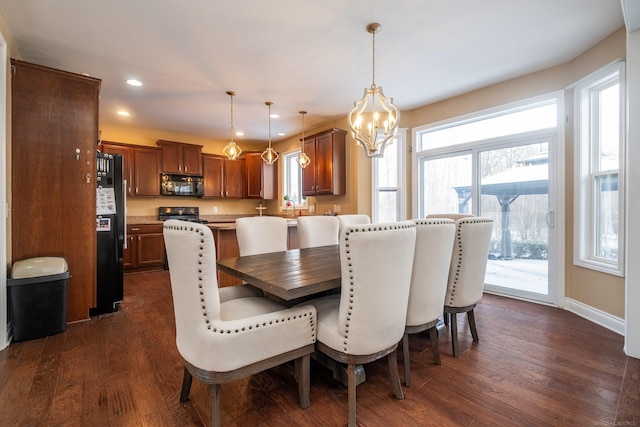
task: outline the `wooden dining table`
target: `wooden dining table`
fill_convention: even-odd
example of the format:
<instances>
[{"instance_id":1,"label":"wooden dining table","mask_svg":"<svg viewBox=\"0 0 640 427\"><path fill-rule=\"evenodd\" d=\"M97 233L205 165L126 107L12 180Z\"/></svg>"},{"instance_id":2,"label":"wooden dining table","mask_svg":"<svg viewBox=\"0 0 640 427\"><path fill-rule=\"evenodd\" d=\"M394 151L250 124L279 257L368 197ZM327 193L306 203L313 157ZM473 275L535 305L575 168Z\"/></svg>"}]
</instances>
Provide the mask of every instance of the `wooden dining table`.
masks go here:
<instances>
[{"instance_id":1,"label":"wooden dining table","mask_svg":"<svg viewBox=\"0 0 640 427\"><path fill-rule=\"evenodd\" d=\"M217 260L217 268L221 271L238 278L259 288L265 292L287 301L292 301L340 288L341 284L341 275L339 245L301 249L293 249L285 251L222 259Z\"/></svg>"}]
</instances>

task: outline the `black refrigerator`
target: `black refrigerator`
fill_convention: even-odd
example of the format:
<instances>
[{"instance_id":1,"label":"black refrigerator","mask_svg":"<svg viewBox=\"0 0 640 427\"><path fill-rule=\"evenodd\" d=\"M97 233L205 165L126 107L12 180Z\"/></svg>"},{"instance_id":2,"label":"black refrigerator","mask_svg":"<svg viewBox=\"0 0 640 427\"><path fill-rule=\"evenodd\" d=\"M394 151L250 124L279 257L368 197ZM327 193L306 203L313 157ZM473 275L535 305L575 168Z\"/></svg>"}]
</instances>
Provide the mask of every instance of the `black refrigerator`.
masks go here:
<instances>
[{"instance_id":1,"label":"black refrigerator","mask_svg":"<svg viewBox=\"0 0 640 427\"><path fill-rule=\"evenodd\" d=\"M118 154L110 154L97 152L96 203L97 260L97 300L96 307L90 309L91 316L117 311L123 298L123 254L126 228L125 219L125 199L122 156Z\"/></svg>"}]
</instances>

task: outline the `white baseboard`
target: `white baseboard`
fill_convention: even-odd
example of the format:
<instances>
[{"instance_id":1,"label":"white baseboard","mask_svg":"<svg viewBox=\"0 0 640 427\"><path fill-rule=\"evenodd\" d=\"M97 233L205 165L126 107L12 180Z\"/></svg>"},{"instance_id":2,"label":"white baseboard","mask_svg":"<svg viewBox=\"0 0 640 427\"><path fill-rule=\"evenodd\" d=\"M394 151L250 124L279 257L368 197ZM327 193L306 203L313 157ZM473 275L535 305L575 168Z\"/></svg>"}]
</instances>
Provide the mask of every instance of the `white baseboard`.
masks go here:
<instances>
[{"instance_id":1,"label":"white baseboard","mask_svg":"<svg viewBox=\"0 0 640 427\"><path fill-rule=\"evenodd\" d=\"M619 334L619 335L625 336L625 320L587 305L579 301L569 298L565 298L564 304L564 308L568 311Z\"/></svg>"}]
</instances>

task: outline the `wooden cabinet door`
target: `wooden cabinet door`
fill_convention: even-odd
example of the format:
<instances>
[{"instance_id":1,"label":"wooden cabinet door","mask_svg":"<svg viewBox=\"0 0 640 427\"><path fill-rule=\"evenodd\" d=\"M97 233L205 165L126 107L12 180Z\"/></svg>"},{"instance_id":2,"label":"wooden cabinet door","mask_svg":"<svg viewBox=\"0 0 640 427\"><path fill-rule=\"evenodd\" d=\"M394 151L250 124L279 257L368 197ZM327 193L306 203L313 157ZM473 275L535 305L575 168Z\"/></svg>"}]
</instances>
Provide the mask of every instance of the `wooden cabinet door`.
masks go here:
<instances>
[{"instance_id":1,"label":"wooden cabinet door","mask_svg":"<svg viewBox=\"0 0 640 427\"><path fill-rule=\"evenodd\" d=\"M316 138L315 147L316 145L315 165L316 173L316 187L315 191L317 195L324 194L332 194L333 167L332 162L332 134L326 134Z\"/></svg>"},{"instance_id":2,"label":"wooden cabinet door","mask_svg":"<svg viewBox=\"0 0 640 427\"><path fill-rule=\"evenodd\" d=\"M122 155L123 169L123 177L127 182L127 195L133 195L132 187L134 189L133 176L133 150L131 147L123 146L115 144L111 144L103 142L102 147L102 152L107 153L114 154L118 154Z\"/></svg>"},{"instance_id":3,"label":"wooden cabinet door","mask_svg":"<svg viewBox=\"0 0 640 427\"><path fill-rule=\"evenodd\" d=\"M310 160L310 164L302 170L302 192L304 196L315 196L316 180L316 159L315 138L311 138L309 139L305 139L304 146L305 153L306 153Z\"/></svg>"},{"instance_id":4,"label":"wooden cabinet door","mask_svg":"<svg viewBox=\"0 0 640 427\"><path fill-rule=\"evenodd\" d=\"M219 198L224 196L224 159L220 157L215 156L203 155L203 167L204 189L203 197L217 197Z\"/></svg>"},{"instance_id":5,"label":"wooden cabinet door","mask_svg":"<svg viewBox=\"0 0 640 427\"><path fill-rule=\"evenodd\" d=\"M183 173L182 169L182 165L181 150L179 145L173 144L162 144L161 153L162 151L162 169L161 169L163 173L174 173L176 174Z\"/></svg>"},{"instance_id":6,"label":"wooden cabinet door","mask_svg":"<svg viewBox=\"0 0 640 427\"><path fill-rule=\"evenodd\" d=\"M239 257L239 250L236 233L235 229L214 229L213 232L216 251L216 259L220 259L234 257ZM242 284L241 280L218 270L217 273L218 285L219 287L232 286Z\"/></svg>"},{"instance_id":7,"label":"wooden cabinet door","mask_svg":"<svg viewBox=\"0 0 640 427\"><path fill-rule=\"evenodd\" d=\"M89 310L96 302L96 171L96 146L98 139L98 111L100 80L11 59L11 115L12 125L11 160L11 195L12 199L11 232L11 255L13 260L44 256L64 257L71 273L67 286L67 321L89 319Z\"/></svg>"},{"instance_id":8,"label":"wooden cabinet door","mask_svg":"<svg viewBox=\"0 0 640 427\"><path fill-rule=\"evenodd\" d=\"M245 198L275 199L277 192L277 162L271 165L267 164L262 160L260 151L255 153L247 153L245 156L245 173L246 191Z\"/></svg>"},{"instance_id":9,"label":"wooden cabinet door","mask_svg":"<svg viewBox=\"0 0 640 427\"><path fill-rule=\"evenodd\" d=\"M242 199L244 196L243 192L244 186L244 178L245 180L244 171L245 167L244 160L232 160L224 159L224 197L231 198Z\"/></svg>"},{"instance_id":10,"label":"wooden cabinet door","mask_svg":"<svg viewBox=\"0 0 640 427\"><path fill-rule=\"evenodd\" d=\"M150 233L148 234L141 234L137 235L137 266L139 267L160 266L164 264L165 258L165 253L163 235L162 233Z\"/></svg>"},{"instance_id":11,"label":"wooden cabinet door","mask_svg":"<svg viewBox=\"0 0 640 427\"><path fill-rule=\"evenodd\" d=\"M190 146L185 144L181 147L182 155L183 168L183 173L193 175L202 175L203 173L202 155L200 146Z\"/></svg>"},{"instance_id":12,"label":"wooden cabinet door","mask_svg":"<svg viewBox=\"0 0 640 427\"><path fill-rule=\"evenodd\" d=\"M137 246L137 235L127 235L127 245L125 249L124 247L123 254L123 268L126 269L132 268L137 266L136 262Z\"/></svg>"},{"instance_id":13,"label":"wooden cabinet door","mask_svg":"<svg viewBox=\"0 0 640 427\"><path fill-rule=\"evenodd\" d=\"M161 150L154 148L136 148L134 156L134 182L135 186L133 195L138 196L160 196L160 170L161 164L160 160L161 154Z\"/></svg>"}]
</instances>

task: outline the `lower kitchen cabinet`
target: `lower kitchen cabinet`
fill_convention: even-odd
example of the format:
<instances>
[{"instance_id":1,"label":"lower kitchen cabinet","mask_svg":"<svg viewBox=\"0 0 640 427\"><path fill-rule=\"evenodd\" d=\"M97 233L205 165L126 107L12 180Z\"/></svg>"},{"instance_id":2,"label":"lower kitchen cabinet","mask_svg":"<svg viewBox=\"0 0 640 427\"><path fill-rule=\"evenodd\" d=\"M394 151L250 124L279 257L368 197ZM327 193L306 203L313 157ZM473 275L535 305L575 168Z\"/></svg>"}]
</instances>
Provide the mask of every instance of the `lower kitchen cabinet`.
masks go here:
<instances>
[{"instance_id":1,"label":"lower kitchen cabinet","mask_svg":"<svg viewBox=\"0 0 640 427\"><path fill-rule=\"evenodd\" d=\"M139 270L147 270L163 268L166 259L162 224L143 224L139 225L131 225L127 226L127 247L124 251L124 269L128 271Z\"/></svg>"}]
</instances>

